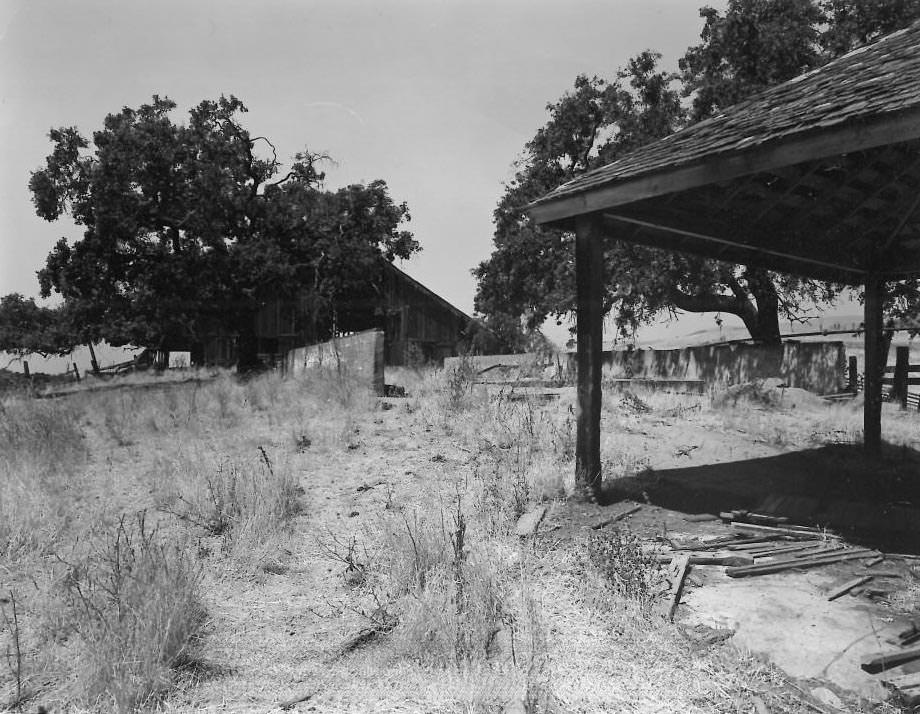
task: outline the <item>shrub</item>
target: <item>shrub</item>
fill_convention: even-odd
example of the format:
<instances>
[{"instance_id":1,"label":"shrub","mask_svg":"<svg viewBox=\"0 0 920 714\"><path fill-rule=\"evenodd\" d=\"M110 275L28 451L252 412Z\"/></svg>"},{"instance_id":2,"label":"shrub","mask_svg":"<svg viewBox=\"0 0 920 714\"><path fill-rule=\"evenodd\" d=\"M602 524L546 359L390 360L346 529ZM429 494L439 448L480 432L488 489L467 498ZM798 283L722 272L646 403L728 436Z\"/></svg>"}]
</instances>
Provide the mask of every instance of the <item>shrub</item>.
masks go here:
<instances>
[{"instance_id":1,"label":"shrub","mask_svg":"<svg viewBox=\"0 0 920 714\"><path fill-rule=\"evenodd\" d=\"M472 361L468 355L460 355L458 365L453 368L446 370L447 408L450 412L459 411L469 406L474 386L476 382L476 372Z\"/></svg>"},{"instance_id":2,"label":"shrub","mask_svg":"<svg viewBox=\"0 0 920 714\"><path fill-rule=\"evenodd\" d=\"M158 530L147 525L144 514L140 512L134 520L123 517L114 528L93 533L89 553L76 562L70 562L63 583L67 615L76 636L79 653L77 673L78 696L90 704L113 709L119 712L131 712L160 696L173 684L177 667L192 660L192 650L203 619L199 568L181 544L167 544Z\"/></svg>"},{"instance_id":3,"label":"shrub","mask_svg":"<svg viewBox=\"0 0 920 714\"><path fill-rule=\"evenodd\" d=\"M659 566L652 556L644 550L640 539L626 528L588 536L581 549L587 565L600 575L603 583L614 593L645 607L650 606L655 596L655 587L659 581Z\"/></svg>"}]
</instances>

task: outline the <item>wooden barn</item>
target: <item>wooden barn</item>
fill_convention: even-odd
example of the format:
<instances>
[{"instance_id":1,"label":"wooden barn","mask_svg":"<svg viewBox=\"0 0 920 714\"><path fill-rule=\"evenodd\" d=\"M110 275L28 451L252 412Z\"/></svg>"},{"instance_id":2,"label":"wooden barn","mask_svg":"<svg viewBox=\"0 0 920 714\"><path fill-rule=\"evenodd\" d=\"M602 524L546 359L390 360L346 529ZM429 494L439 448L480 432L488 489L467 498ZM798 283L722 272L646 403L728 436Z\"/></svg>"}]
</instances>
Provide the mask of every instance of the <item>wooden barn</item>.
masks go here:
<instances>
[{"instance_id":1,"label":"wooden barn","mask_svg":"<svg viewBox=\"0 0 920 714\"><path fill-rule=\"evenodd\" d=\"M446 357L458 355L475 320L389 262L384 262L381 280L362 296L344 297L337 305L331 331L333 335L342 336L374 328L384 330L386 364L395 366L424 362L440 362ZM329 326L322 327L322 332L310 321L311 308L309 296L306 292L296 300L271 300L264 303L256 318L256 334L260 359L267 364L278 364L285 352L329 338ZM236 335L227 334L214 337L205 344L203 354L191 356L194 363L217 364L233 364L236 360Z\"/></svg>"}]
</instances>

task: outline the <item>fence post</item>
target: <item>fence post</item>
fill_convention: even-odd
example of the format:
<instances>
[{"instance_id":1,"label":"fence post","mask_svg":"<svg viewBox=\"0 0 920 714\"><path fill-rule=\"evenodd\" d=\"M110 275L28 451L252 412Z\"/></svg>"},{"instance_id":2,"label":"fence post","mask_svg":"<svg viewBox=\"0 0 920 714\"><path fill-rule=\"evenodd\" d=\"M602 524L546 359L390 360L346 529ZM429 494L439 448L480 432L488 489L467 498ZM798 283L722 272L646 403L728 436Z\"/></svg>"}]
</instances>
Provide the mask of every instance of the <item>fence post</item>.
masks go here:
<instances>
[{"instance_id":1,"label":"fence post","mask_svg":"<svg viewBox=\"0 0 920 714\"><path fill-rule=\"evenodd\" d=\"M79 370L76 363L74 361L73 365L73 369L76 381L79 382L81 381L80 374Z\"/></svg>"},{"instance_id":2,"label":"fence post","mask_svg":"<svg viewBox=\"0 0 920 714\"><path fill-rule=\"evenodd\" d=\"M850 356L848 359L848 386L847 390L854 393L858 392L858 365L856 356Z\"/></svg>"},{"instance_id":3,"label":"fence post","mask_svg":"<svg viewBox=\"0 0 920 714\"><path fill-rule=\"evenodd\" d=\"M30 378L30 370L29 365L27 361L23 360L22 364L23 368L23 373L25 378L28 379Z\"/></svg>"},{"instance_id":4,"label":"fence post","mask_svg":"<svg viewBox=\"0 0 920 714\"><path fill-rule=\"evenodd\" d=\"M896 362L894 374L894 383L891 395L892 401L896 398L900 401L901 409L907 410L908 384L909 347L903 346L896 347Z\"/></svg>"}]
</instances>

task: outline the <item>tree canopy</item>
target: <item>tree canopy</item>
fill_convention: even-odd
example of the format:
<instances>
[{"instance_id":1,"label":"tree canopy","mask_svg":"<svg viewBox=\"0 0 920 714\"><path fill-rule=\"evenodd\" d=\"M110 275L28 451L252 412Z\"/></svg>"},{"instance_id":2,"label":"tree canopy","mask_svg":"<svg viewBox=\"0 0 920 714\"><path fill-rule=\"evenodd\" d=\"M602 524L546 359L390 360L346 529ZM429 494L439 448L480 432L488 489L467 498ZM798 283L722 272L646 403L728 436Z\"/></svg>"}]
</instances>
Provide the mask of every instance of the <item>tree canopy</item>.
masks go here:
<instances>
[{"instance_id":1,"label":"tree canopy","mask_svg":"<svg viewBox=\"0 0 920 714\"><path fill-rule=\"evenodd\" d=\"M69 318L63 308L48 308L37 305L34 299L25 297L16 292L0 297L0 351L4 351L20 357L30 354L51 355L65 355L72 351L75 343L69 324Z\"/></svg>"},{"instance_id":2,"label":"tree canopy","mask_svg":"<svg viewBox=\"0 0 920 714\"><path fill-rule=\"evenodd\" d=\"M920 18L920 0L825 0L730 0L724 14L708 6L700 10L703 23L699 44L688 48L675 72L660 68L660 55L648 49L628 61L612 80L579 75L572 89L547 107L548 121L526 145L494 213L494 253L473 271L478 282L475 309L493 322L537 328L551 315L560 322L574 313L574 235L537 226L523 210L529 203L579 174L605 164L646 143L659 139L768 87L791 78L880 35ZM605 311L613 311L617 326L624 334L664 313L676 311L730 313L741 318L753 338L770 343L780 341L780 319L802 320L812 306L829 303L840 293L842 286L615 241L605 246ZM888 303L889 311L910 312L917 303L917 285L906 283L893 288Z\"/></svg>"},{"instance_id":3,"label":"tree canopy","mask_svg":"<svg viewBox=\"0 0 920 714\"><path fill-rule=\"evenodd\" d=\"M67 213L84 229L81 240L60 239L39 274L42 295L61 293L83 342L105 339L116 345L130 343L157 348L171 344L194 345L221 330L239 334L240 363L253 360L253 318L264 300L293 297L307 290L312 308L312 324L320 332L331 328L337 303L351 290L364 290L382 261L408 257L421 248L403 225L410 219L407 205L394 203L383 180L331 190L324 189L323 156L299 152L284 176L274 145L265 137L252 135L240 121L247 108L235 96L203 101L190 111L187 124L171 120L176 103L156 95L150 104L108 115L90 142L74 127L51 130L52 151L43 167L32 173L29 184L37 215L51 222Z\"/></svg>"}]
</instances>

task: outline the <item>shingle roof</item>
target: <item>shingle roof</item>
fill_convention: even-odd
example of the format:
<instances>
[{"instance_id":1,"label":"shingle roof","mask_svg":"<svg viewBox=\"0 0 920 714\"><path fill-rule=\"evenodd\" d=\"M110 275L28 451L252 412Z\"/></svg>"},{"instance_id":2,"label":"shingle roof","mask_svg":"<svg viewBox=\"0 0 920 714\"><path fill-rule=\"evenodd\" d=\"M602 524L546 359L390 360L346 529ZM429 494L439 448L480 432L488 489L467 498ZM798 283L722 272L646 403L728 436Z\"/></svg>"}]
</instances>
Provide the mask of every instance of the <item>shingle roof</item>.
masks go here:
<instances>
[{"instance_id":1,"label":"shingle roof","mask_svg":"<svg viewBox=\"0 0 920 714\"><path fill-rule=\"evenodd\" d=\"M588 172L564 184L531 205L537 206L654 173L697 164L709 159L737 154L840 125L853 124L920 108L920 22L887 36L872 44L853 51L817 69L769 89L745 101L728 108L721 114L677 132L659 141L641 148L616 161Z\"/></svg>"}]
</instances>

